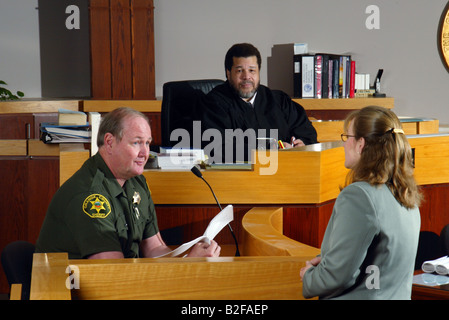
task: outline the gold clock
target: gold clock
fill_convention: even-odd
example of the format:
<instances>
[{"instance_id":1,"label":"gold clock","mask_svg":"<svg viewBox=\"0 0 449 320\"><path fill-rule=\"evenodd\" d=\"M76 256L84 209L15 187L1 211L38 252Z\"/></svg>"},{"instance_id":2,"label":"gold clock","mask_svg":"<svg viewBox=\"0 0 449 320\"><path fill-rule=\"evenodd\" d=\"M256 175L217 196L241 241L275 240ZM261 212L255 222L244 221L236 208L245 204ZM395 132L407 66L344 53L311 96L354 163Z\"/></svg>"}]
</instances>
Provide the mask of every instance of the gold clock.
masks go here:
<instances>
[{"instance_id":1,"label":"gold clock","mask_svg":"<svg viewBox=\"0 0 449 320\"><path fill-rule=\"evenodd\" d=\"M440 20L439 31L439 40L438 38L439 44L439 48L442 60L445 65L446 68L449 72L449 3L448 3L445 8L442 15Z\"/></svg>"}]
</instances>

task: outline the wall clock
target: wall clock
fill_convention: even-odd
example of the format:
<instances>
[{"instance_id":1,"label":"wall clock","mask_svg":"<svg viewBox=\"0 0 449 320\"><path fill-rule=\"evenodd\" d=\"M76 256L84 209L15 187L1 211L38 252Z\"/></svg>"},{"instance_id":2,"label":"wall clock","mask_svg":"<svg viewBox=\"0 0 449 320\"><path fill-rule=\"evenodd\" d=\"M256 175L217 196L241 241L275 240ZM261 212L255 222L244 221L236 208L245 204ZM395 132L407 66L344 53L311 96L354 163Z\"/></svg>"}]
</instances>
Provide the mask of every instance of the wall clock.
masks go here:
<instances>
[{"instance_id":1,"label":"wall clock","mask_svg":"<svg viewBox=\"0 0 449 320\"><path fill-rule=\"evenodd\" d=\"M445 7L440 20L438 38L438 42L440 54L444 64L447 70L449 71L449 2Z\"/></svg>"}]
</instances>

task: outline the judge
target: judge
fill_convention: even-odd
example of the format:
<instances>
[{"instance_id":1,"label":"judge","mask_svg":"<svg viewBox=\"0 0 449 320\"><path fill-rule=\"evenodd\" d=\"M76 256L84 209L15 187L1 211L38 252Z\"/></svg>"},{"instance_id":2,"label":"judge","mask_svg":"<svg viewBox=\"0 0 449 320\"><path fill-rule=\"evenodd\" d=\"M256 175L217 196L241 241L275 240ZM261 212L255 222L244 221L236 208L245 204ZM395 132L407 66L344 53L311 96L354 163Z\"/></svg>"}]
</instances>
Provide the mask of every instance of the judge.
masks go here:
<instances>
[{"instance_id":1,"label":"judge","mask_svg":"<svg viewBox=\"0 0 449 320\"><path fill-rule=\"evenodd\" d=\"M277 90L271 90L267 87L260 84L261 57L257 48L248 43L234 44L228 51L225 57L225 64L226 82L214 88L207 96L203 104L202 117L202 123L203 129L216 129L221 133L222 143L222 159L226 161L233 160L248 160L251 152L251 137L264 138L270 137L274 139L283 141L285 147L296 147L317 143L317 135L302 106L296 103L284 92ZM243 142L244 152L239 152L235 145L241 137L237 137L239 133L246 136ZM226 129L236 130L233 137L225 133ZM256 145L260 147L261 138ZM233 151L230 155L228 151Z\"/></svg>"}]
</instances>

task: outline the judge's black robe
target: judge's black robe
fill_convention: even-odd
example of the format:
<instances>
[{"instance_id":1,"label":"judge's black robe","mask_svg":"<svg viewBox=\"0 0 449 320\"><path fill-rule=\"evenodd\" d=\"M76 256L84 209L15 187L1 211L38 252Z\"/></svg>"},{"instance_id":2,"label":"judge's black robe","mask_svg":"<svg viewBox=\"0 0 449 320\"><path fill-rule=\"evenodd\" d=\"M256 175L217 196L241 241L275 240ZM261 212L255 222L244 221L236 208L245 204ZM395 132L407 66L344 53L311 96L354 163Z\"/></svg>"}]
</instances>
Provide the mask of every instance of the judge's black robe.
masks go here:
<instances>
[{"instance_id":1,"label":"judge's black robe","mask_svg":"<svg viewBox=\"0 0 449 320\"><path fill-rule=\"evenodd\" d=\"M246 133L249 128L258 137L270 137L270 128L277 130L277 135L271 135L275 139L290 143L292 137L300 139L306 144L317 143L317 133L309 120L303 107L295 102L284 92L277 90L272 90L265 86L259 85L253 106L241 99L227 81L225 83L217 86L204 98L202 105L202 126L203 132L208 129L217 129L222 136L222 161L227 162L233 161L250 160L251 150L249 150L253 144L248 139L244 139L244 153L236 152L236 138L233 139L233 154L229 156L229 149L225 148L225 143L231 144L231 140L225 138L225 129L232 129L236 133L235 129L240 129ZM211 155L215 161L220 157ZM208 141L203 141L204 148ZM260 147L260 139L256 145ZM206 146L205 151L209 149Z\"/></svg>"}]
</instances>

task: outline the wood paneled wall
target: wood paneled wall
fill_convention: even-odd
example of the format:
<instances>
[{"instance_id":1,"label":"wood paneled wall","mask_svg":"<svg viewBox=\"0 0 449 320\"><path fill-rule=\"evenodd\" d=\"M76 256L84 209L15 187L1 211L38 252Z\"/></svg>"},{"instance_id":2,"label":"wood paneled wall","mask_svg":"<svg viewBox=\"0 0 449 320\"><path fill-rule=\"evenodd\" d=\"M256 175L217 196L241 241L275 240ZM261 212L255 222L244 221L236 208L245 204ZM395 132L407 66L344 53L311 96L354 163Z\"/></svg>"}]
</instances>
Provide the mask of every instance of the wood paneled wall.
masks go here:
<instances>
[{"instance_id":1,"label":"wood paneled wall","mask_svg":"<svg viewBox=\"0 0 449 320\"><path fill-rule=\"evenodd\" d=\"M92 94L92 99L155 99L154 38L154 11L153 0L90 0L90 7L91 66Z\"/></svg>"},{"instance_id":2,"label":"wood paneled wall","mask_svg":"<svg viewBox=\"0 0 449 320\"><path fill-rule=\"evenodd\" d=\"M4 187L0 193L0 203L1 207L0 218L0 251L2 251L7 244L17 240L25 240L34 244L38 237L46 212L48 206L54 194L59 186L59 158L55 157L0 157L0 176L2 177ZM5 293L9 292L9 286L5 275L3 269L0 264L0 293Z\"/></svg>"}]
</instances>

